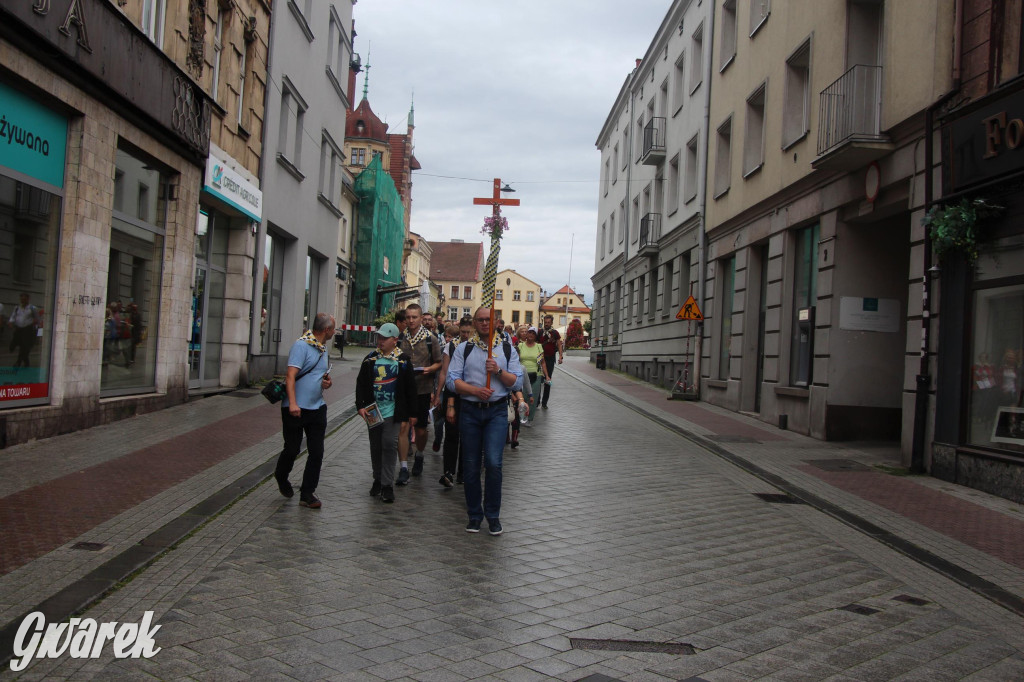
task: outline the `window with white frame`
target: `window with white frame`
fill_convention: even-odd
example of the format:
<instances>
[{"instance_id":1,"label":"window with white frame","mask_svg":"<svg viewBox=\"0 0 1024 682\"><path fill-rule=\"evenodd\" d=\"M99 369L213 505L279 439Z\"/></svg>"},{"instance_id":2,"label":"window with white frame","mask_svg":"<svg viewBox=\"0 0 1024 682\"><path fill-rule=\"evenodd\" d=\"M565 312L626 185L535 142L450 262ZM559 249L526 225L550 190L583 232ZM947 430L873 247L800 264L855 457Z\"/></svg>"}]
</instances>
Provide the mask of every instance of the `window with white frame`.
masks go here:
<instances>
[{"instance_id":1,"label":"window with white frame","mask_svg":"<svg viewBox=\"0 0 1024 682\"><path fill-rule=\"evenodd\" d=\"M243 114L245 106L245 91L248 63L248 56L249 48L247 42L243 47L242 51L238 53L239 71L239 79L237 99L237 117L236 121L238 126L244 127L243 118Z\"/></svg>"},{"instance_id":2,"label":"window with white frame","mask_svg":"<svg viewBox=\"0 0 1024 682\"><path fill-rule=\"evenodd\" d=\"M352 149L352 165L357 166L365 166L367 161L366 156L366 148L357 147Z\"/></svg>"},{"instance_id":3,"label":"window with white frame","mask_svg":"<svg viewBox=\"0 0 1024 682\"><path fill-rule=\"evenodd\" d=\"M464 317L468 317L472 315L471 309L468 307L463 307L462 310L462 314Z\"/></svg>"},{"instance_id":4,"label":"window with white frame","mask_svg":"<svg viewBox=\"0 0 1024 682\"><path fill-rule=\"evenodd\" d=\"M737 49L737 36L738 30L736 10L736 0L724 0L722 5L721 26L721 37L719 67L720 71L724 70L735 58Z\"/></svg>"},{"instance_id":5,"label":"window with white frame","mask_svg":"<svg viewBox=\"0 0 1024 682\"><path fill-rule=\"evenodd\" d=\"M787 59L785 73L786 81L782 117L782 141L784 150L807 135L809 129L810 99L810 82L809 78L810 58L810 40L808 39Z\"/></svg>"},{"instance_id":6,"label":"window with white frame","mask_svg":"<svg viewBox=\"0 0 1024 682\"><path fill-rule=\"evenodd\" d=\"M162 41L166 11L165 0L143 0L142 5L142 14L141 27L145 35L157 45L162 48Z\"/></svg>"},{"instance_id":7,"label":"window with white frame","mask_svg":"<svg viewBox=\"0 0 1024 682\"><path fill-rule=\"evenodd\" d=\"M703 21L692 35L691 44L690 69L689 79L690 85L690 94L692 95L701 84L703 75Z\"/></svg>"},{"instance_id":8,"label":"window with white frame","mask_svg":"<svg viewBox=\"0 0 1024 682\"><path fill-rule=\"evenodd\" d=\"M753 37L754 35L767 20L770 13L771 0L750 0L750 36Z\"/></svg>"},{"instance_id":9,"label":"window with white frame","mask_svg":"<svg viewBox=\"0 0 1024 682\"><path fill-rule=\"evenodd\" d=\"M452 322L457 324L459 321L459 309L456 307L448 307L447 318Z\"/></svg>"},{"instance_id":10,"label":"window with white frame","mask_svg":"<svg viewBox=\"0 0 1024 682\"><path fill-rule=\"evenodd\" d=\"M722 196L729 190L731 182L731 148L732 126L732 116L729 116L717 129L714 187L714 199Z\"/></svg>"},{"instance_id":11,"label":"window with white frame","mask_svg":"<svg viewBox=\"0 0 1024 682\"><path fill-rule=\"evenodd\" d=\"M473 297L472 286L463 286L463 299L472 299Z\"/></svg>"},{"instance_id":12,"label":"window with white frame","mask_svg":"<svg viewBox=\"0 0 1024 682\"><path fill-rule=\"evenodd\" d=\"M681 52L674 63L673 74L673 110L678 111L684 105L686 91L685 88L686 84L685 63L685 52Z\"/></svg>"},{"instance_id":13,"label":"window with white frame","mask_svg":"<svg viewBox=\"0 0 1024 682\"><path fill-rule=\"evenodd\" d=\"M307 105L287 76L282 76L282 94L280 112L280 121L278 148L278 157L291 165L297 172L301 162L301 154L303 134L303 120Z\"/></svg>"},{"instance_id":14,"label":"window with white frame","mask_svg":"<svg viewBox=\"0 0 1024 682\"><path fill-rule=\"evenodd\" d=\"M495 292L495 300L503 300L503 290L501 289L496 289Z\"/></svg>"},{"instance_id":15,"label":"window with white frame","mask_svg":"<svg viewBox=\"0 0 1024 682\"><path fill-rule=\"evenodd\" d=\"M513 300L516 301L520 301L521 299L521 290L514 290L513 293Z\"/></svg>"},{"instance_id":16,"label":"window with white frame","mask_svg":"<svg viewBox=\"0 0 1024 682\"><path fill-rule=\"evenodd\" d=\"M535 300L535 292L531 290L530 290L526 292L526 301L529 302L534 302Z\"/></svg>"},{"instance_id":17,"label":"window with white frame","mask_svg":"<svg viewBox=\"0 0 1024 682\"><path fill-rule=\"evenodd\" d=\"M698 178L698 154L699 132L687 143L684 171L683 190L683 197L685 202L689 202L696 198L697 194Z\"/></svg>"},{"instance_id":18,"label":"window with white frame","mask_svg":"<svg viewBox=\"0 0 1024 682\"><path fill-rule=\"evenodd\" d=\"M619 147L617 143L616 143L613 150L613 162L611 168L612 176L611 180L612 184L616 184L618 176L619 158Z\"/></svg>"},{"instance_id":19,"label":"window with white frame","mask_svg":"<svg viewBox=\"0 0 1024 682\"><path fill-rule=\"evenodd\" d=\"M744 177L748 177L763 166L764 158L764 138L765 116L766 83L763 83L746 101L746 112L743 157L743 171Z\"/></svg>"},{"instance_id":20,"label":"window with white frame","mask_svg":"<svg viewBox=\"0 0 1024 682\"><path fill-rule=\"evenodd\" d=\"M619 219L618 242L621 243L624 241L626 218L625 200L620 201L618 216L619 214Z\"/></svg>"},{"instance_id":21,"label":"window with white frame","mask_svg":"<svg viewBox=\"0 0 1024 682\"><path fill-rule=\"evenodd\" d=\"M677 153L669 162L668 185L666 213L670 215L678 210L679 206L679 156Z\"/></svg>"},{"instance_id":22,"label":"window with white frame","mask_svg":"<svg viewBox=\"0 0 1024 682\"><path fill-rule=\"evenodd\" d=\"M344 154L327 131L323 129L321 147L319 192L322 199L326 201L337 211L341 193L341 179Z\"/></svg>"}]
</instances>

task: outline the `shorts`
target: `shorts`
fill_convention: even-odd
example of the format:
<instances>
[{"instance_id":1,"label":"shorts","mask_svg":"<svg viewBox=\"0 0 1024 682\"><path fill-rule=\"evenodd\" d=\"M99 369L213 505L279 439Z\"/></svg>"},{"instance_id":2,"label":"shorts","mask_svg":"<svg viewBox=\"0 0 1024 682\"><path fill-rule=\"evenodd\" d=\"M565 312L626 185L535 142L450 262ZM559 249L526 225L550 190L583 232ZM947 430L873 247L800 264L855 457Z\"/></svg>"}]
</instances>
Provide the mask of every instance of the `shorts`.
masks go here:
<instances>
[{"instance_id":1,"label":"shorts","mask_svg":"<svg viewBox=\"0 0 1024 682\"><path fill-rule=\"evenodd\" d=\"M432 394L418 394L416 400L412 413L408 416L417 420L415 428L427 428L428 413L430 409Z\"/></svg>"}]
</instances>

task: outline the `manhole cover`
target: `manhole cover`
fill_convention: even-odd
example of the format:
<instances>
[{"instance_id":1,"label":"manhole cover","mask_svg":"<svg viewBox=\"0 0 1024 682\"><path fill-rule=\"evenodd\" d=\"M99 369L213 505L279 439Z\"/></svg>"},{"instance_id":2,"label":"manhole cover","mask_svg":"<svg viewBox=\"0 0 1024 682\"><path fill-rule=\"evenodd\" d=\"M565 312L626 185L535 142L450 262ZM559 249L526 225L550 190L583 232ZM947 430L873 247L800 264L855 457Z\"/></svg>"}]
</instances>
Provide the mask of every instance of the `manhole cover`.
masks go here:
<instances>
[{"instance_id":1,"label":"manhole cover","mask_svg":"<svg viewBox=\"0 0 1024 682\"><path fill-rule=\"evenodd\" d=\"M106 548L108 546L104 543L90 542L80 542L72 545L71 549L75 549L89 551L100 551Z\"/></svg>"},{"instance_id":2,"label":"manhole cover","mask_svg":"<svg viewBox=\"0 0 1024 682\"><path fill-rule=\"evenodd\" d=\"M806 504L805 502L799 499L783 493L754 493L755 496L768 503L783 504Z\"/></svg>"},{"instance_id":3,"label":"manhole cover","mask_svg":"<svg viewBox=\"0 0 1024 682\"><path fill-rule=\"evenodd\" d=\"M924 606L929 604L932 602L919 598L904 594L903 595L899 595L892 598L894 600L916 606Z\"/></svg>"},{"instance_id":4,"label":"manhole cover","mask_svg":"<svg viewBox=\"0 0 1024 682\"><path fill-rule=\"evenodd\" d=\"M805 460L806 463L825 471L835 472L850 471L871 471L871 468L859 462L848 459L822 459L818 460Z\"/></svg>"},{"instance_id":5,"label":"manhole cover","mask_svg":"<svg viewBox=\"0 0 1024 682\"><path fill-rule=\"evenodd\" d=\"M575 649L582 649L612 651L623 651L672 654L677 655L694 655L697 651L691 644L682 643L625 640L603 639L592 639L570 638L571 647Z\"/></svg>"},{"instance_id":6,"label":"manhole cover","mask_svg":"<svg viewBox=\"0 0 1024 682\"><path fill-rule=\"evenodd\" d=\"M872 615L879 612L881 610L854 603L838 608L839 610L843 610L861 615Z\"/></svg>"},{"instance_id":7,"label":"manhole cover","mask_svg":"<svg viewBox=\"0 0 1024 682\"><path fill-rule=\"evenodd\" d=\"M722 434L724 435L712 435L708 438L720 443L760 444L762 442L751 437L745 436Z\"/></svg>"}]
</instances>

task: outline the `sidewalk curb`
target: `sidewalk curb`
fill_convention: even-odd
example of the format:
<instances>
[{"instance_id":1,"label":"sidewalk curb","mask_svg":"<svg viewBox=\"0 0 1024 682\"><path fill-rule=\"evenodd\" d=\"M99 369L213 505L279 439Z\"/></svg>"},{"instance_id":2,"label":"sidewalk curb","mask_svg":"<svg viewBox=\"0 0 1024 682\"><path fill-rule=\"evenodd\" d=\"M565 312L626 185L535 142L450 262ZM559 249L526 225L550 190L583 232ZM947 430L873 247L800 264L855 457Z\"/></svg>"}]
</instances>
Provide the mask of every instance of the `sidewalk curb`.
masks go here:
<instances>
[{"instance_id":1,"label":"sidewalk curb","mask_svg":"<svg viewBox=\"0 0 1024 682\"><path fill-rule=\"evenodd\" d=\"M839 506L812 493L728 450L718 443L682 427L658 415L650 413L634 403L626 400L593 380L570 371L563 370L568 376L685 438L730 463L772 485L791 496L865 534L1019 616L1024 617L1024 599L966 569Z\"/></svg>"},{"instance_id":2,"label":"sidewalk curb","mask_svg":"<svg viewBox=\"0 0 1024 682\"><path fill-rule=\"evenodd\" d=\"M60 623L84 611L117 589L118 584L151 565L164 554L227 508L272 478L277 459L275 455L219 490L119 554L12 620L0 629L0 666L5 666L14 656L13 649L18 629L25 617L34 612L42 612L48 623ZM349 406L328 422L326 437L331 436L357 415L355 407ZM308 452L303 450L299 458Z\"/></svg>"}]
</instances>

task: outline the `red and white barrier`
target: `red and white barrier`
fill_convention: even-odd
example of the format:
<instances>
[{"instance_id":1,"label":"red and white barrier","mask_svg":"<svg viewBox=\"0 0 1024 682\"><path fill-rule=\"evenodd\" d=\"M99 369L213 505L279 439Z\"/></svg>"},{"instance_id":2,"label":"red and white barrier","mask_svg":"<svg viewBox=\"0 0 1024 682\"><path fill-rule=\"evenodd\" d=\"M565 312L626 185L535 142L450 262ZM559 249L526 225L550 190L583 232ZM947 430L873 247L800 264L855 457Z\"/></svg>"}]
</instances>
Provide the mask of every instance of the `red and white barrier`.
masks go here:
<instances>
[{"instance_id":1,"label":"red and white barrier","mask_svg":"<svg viewBox=\"0 0 1024 682\"><path fill-rule=\"evenodd\" d=\"M369 325L337 324L337 330L346 330L359 331L374 332L378 329L375 326Z\"/></svg>"}]
</instances>

